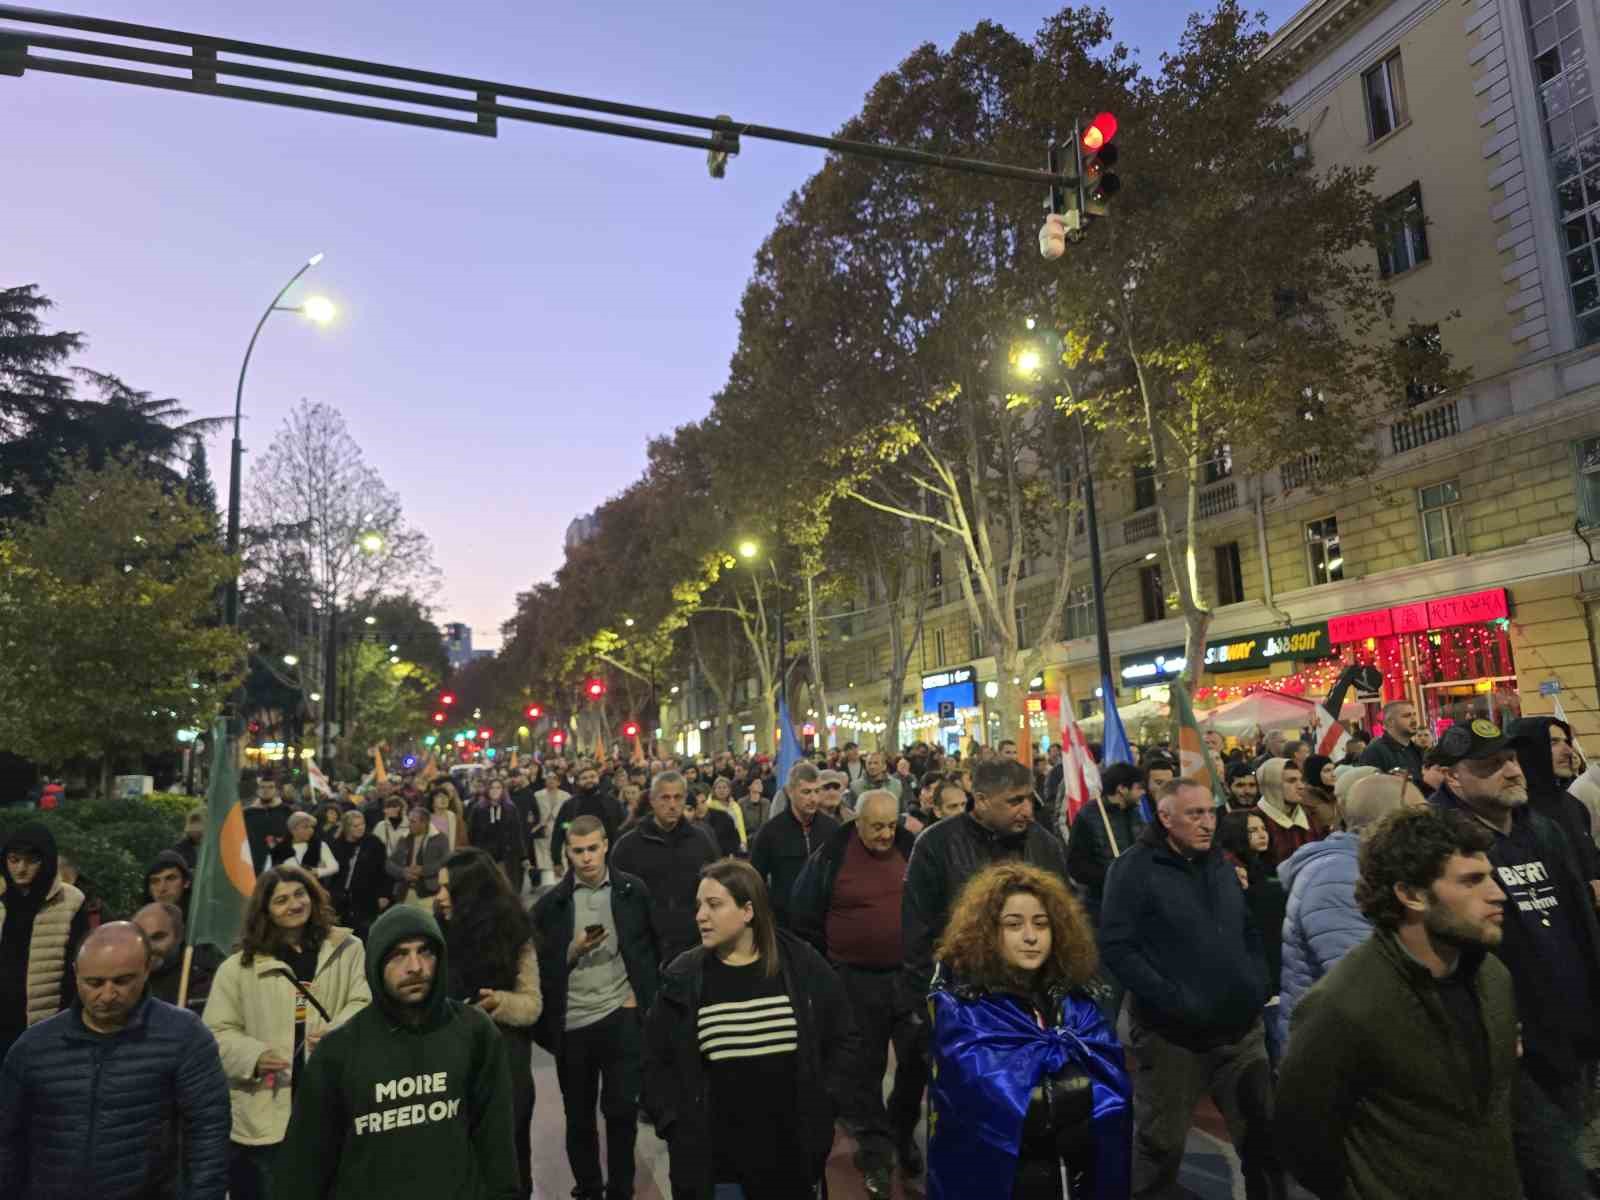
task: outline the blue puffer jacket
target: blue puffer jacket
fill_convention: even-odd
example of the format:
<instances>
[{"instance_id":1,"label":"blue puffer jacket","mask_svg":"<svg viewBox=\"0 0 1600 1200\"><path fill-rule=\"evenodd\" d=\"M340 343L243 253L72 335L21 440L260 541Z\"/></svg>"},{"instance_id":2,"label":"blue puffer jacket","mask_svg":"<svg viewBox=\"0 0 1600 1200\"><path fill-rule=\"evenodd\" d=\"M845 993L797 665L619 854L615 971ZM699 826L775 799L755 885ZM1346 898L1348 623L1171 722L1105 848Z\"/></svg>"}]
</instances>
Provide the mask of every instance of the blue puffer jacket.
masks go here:
<instances>
[{"instance_id":1,"label":"blue puffer jacket","mask_svg":"<svg viewBox=\"0 0 1600 1200\"><path fill-rule=\"evenodd\" d=\"M29 1029L13 1046L0 1069L0 1196L10 1200L182 1200L221 1200L226 1191L226 1166L231 1118L227 1084L213 1035L195 1014L147 997L135 1008L125 1029L112 1036L97 1035L83 1025L78 1004ZM178 1151L180 1129L187 1164L180 1193Z\"/></svg>"},{"instance_id":2,"label":"blue puffer jacket","mask_svg":"<svg viewBox=\"0 0 1600 1200\"><path fill-rule=\"evenodd\" d=\"M1354 893L1359 874L1359 835L1341 830L1297 850L1279 867L1279 877L1289 894L1283 929L1280 1001L1277 1010L1281 1035L1287 1044L1293 1010L1301 996L1333 967L1336 962L1370 935L1372 926L1357 906Z\"/></svg>"}]
</instances>

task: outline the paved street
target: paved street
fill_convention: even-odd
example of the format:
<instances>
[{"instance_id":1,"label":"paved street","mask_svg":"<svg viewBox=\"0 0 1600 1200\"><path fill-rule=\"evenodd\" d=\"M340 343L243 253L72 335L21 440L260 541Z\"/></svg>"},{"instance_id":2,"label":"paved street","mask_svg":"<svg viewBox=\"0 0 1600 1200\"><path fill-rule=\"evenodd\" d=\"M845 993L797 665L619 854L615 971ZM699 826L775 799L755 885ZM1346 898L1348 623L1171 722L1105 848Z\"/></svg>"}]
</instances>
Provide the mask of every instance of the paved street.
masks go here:
<instances>
[{"instance_id":1,"label":"paved street","mask_svg":"<svg viewBox=\"0 0 1600 1200\"><path fill-rule=\"evenodd\" d=\"M568 1200L574 1184L564 1151L564 1124L554 1059L536 1046L534 1060L537 1099L534 1122L534 1200ZM1192 1131L1182 1180L1195 1200L1243 1200L1243 1185L1233 1186L1235 1156L1227 1141L1199 1126ZM638 1143L636 1200L670 1200L667 1148L648 1126L641 1126ZM852 1164L854 1142L840 1130L828 1168L828 1200L867 1200L861 1177ZM924 1180L909 1181L896 1172L894 1200L925 1200ZM1198 1123L1222 1131L1214 1113L1201 1112Z\"/></svg>"}]
</instances>

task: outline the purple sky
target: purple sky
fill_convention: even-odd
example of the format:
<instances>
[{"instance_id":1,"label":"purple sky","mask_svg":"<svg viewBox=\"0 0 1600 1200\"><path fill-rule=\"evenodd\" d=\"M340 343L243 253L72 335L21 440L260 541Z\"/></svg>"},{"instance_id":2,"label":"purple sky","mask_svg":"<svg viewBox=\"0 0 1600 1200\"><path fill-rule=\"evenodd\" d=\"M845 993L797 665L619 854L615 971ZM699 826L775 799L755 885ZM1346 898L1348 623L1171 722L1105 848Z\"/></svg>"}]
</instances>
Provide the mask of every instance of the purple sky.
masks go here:
<instances>
[{"instance_id":1,"label":"purple sky","mask_svg":"<svg viewBox=\"0 0 1600 1200\"><path fill-rule=\"evenodd\" d=\"M559 567L565 526L638 476L647 438L705 414L737 337L736 308L756 250L785 198L822 164L818 151L749 140L722 182L708 179L702 152L507 122L493 140L37 73L0 80L6 176L0 219L0 285L36 283L57 302L56 323L89 335L83 362L209 415L229 413L240 357L261 309L302 260L319 249L328 256L306 282L341 305L342 319L327 331L279 314L261 335L245 392L245 472L301 396L337 405L417 527L431 536L445 578L436 616L471 624L477 645L496 645L517 594ZM225 6L193 0L78 0L77 12L185 30L827 133L852 115L873 82L923 40L942 44L986 17L1029 37L1056 5L1022 0L821 0L785 5L469 1L448 5L312 0ZM1196 5L1120 0L1119 35L1153 63ZM227 441L209 446L218 494L227 497ZM1276 23L1296 9L1295 0L1263 4Z\"/></svg>"}]
</instances>

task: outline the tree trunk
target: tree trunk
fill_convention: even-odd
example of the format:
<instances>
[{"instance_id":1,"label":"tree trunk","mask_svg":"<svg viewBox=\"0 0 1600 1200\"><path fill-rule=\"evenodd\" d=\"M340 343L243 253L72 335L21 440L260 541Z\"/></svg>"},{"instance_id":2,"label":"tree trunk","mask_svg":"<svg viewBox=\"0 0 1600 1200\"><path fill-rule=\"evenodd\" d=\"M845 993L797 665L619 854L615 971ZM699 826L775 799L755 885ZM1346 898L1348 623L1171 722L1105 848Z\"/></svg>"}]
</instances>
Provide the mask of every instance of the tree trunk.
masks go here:
<instances>
[{"instance_id":1,"label":"tree trunk","mask_svg":"<svg viewBox=\"0 0 1600 1200\"><path fill-rule=\"evenodd\" d=\"M808 574L806 578L808 637L808 646L810 661L810 673L814 689L812 700L816 711L821 714L819 726L826 731L828 710L820 650L820 643L817 626L814 584L814 575Z\"/></svg>"}]
</instances>

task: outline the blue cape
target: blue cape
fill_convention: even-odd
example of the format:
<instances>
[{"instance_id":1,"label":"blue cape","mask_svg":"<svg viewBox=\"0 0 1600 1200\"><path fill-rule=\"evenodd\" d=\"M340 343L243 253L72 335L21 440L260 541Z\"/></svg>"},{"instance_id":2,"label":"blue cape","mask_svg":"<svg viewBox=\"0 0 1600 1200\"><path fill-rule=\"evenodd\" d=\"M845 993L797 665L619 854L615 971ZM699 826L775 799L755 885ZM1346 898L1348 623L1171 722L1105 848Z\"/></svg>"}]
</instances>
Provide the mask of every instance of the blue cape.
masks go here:
<instances>
[{"instance_id":1,"label":"blue cape","mask_svg":"<svg viewBox=\"0 0 1600 1200\"><path fill-rule=\"evenodd\" d=\"M1017 999L997 994L965 1000L942 988L930 996L932 1014L928 1200L970 1200L974 1197L1009 1195L1031 1091L1045 1077L1072 1063L1089 1075L1091 1086L1091 1132L1094 1173L1092 1200L1127 1200L1131 1190L1132 1087L1125 1067L1123 1049L1092 999L1070 993L1063 999L1057 1024L1043 1030Z\"/></svg>"}]
</instances>

